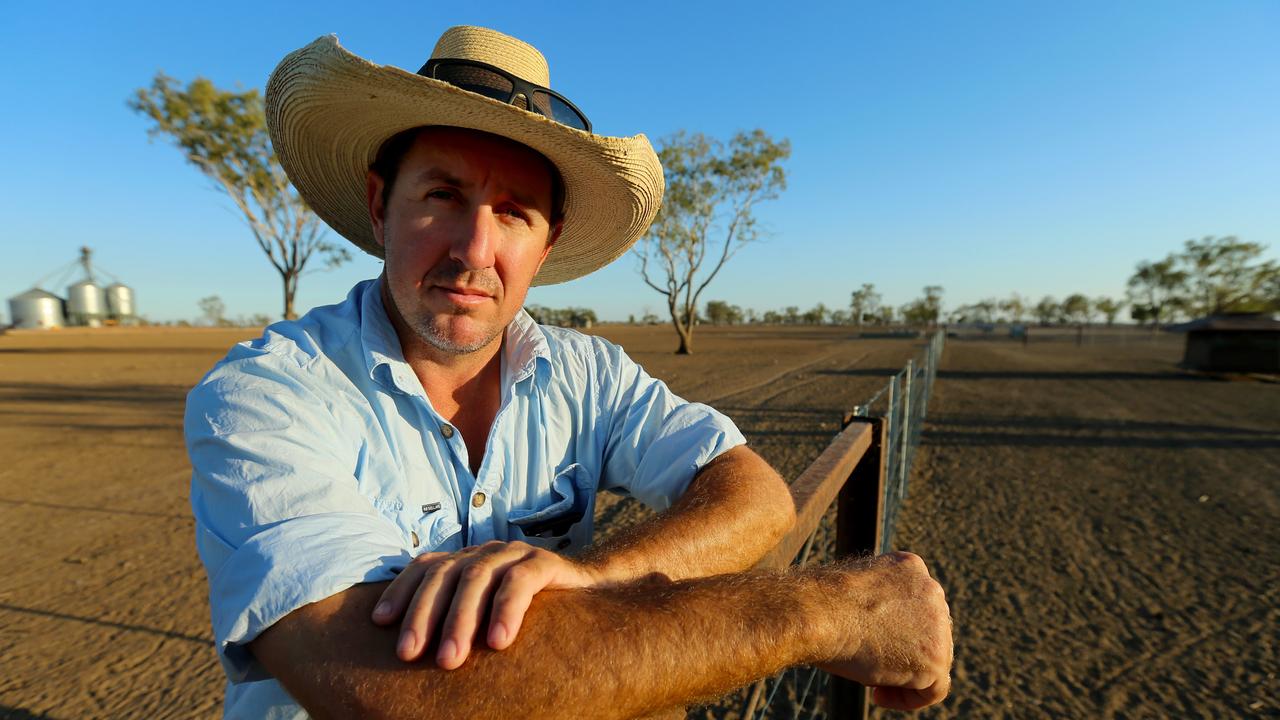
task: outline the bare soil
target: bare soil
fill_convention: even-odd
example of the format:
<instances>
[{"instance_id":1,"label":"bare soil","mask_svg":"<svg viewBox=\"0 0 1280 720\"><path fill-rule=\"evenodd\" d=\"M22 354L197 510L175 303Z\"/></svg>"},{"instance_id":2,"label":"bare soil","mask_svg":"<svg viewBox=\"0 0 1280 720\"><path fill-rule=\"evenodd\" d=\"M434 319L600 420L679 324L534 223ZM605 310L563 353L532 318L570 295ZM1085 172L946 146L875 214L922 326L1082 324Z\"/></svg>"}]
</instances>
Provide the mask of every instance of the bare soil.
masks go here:
<instances>
[{"instance_id":1,"label":"bare soil","mask_svg":"<svg viewBox=\"0 0 1280 720\"><path fill-rule=\"evenodd\" d=\"M918 717L1224 718L1280 716L1280 468L1280 384L1226 382L1176 370L1182 347L1175 341L1090 345L951 341L936 387L896 544L924 556L948 593L955 625L956 657L954 695L941 706Z\"/></svg>"},{"instance_id":2,"label":"bare soil","mask_svg":"<svg viewBox=\"0 0 1280 720\"><path fill-rule=\"evenodd\" d=\"M155 718L209 717L219 712L223 677L211 648L205 577L195 553L188 504L189 470L182 441L181 423L185 393L234 342L256 335L250 330L115 329L12 332L0 338L0 538L0 667L0 716L18 718L138 717ZM608 327L598 331L624 344L635 359L691 399L713 401L740 422L745 432L782 468L796 474L839 427L840 413L876 380L870 374L851 384L840 374L854 367L889 372L911 352L911 342L848 341L849 333L788 328L752 332L706 329L697 334L697 355L675 357L672 331L664 327ZM647 513L637 504L615 504L602 509L604 527L635 521Z\"/></svg>"},{"instance_id":3,"label":"bare soil","mask_svg":"<svg viewBox=\"0 0 1280 720\"><path fill-rule=\"evenodd\" d=\"M897 544L923 554L951 594L958 642L955 696L931 716L1242 716L1274 714L1280 502L1280 385L1196 380L1173 369L1177 349L1168 343L1076 348L1068 343L1020 345L956 340L949 347ZM215 717L221 702L222 677L211 647L204 573L194 552L181 421L185 393L231 344L257 331L116 329L7 334L0 340L0 623L0 718ZM841 415L873 392L919 348L919 341L858 339L842 328L700 328L693 357L676 357L670 328L606 326L596 331L624 345L632 357L686 398L712 403L737 421L757 449L787 477L796 477L839 429ZM643 508L625 502L601 504L603 531L643 518Z\"/></svg>"}]
</instances>

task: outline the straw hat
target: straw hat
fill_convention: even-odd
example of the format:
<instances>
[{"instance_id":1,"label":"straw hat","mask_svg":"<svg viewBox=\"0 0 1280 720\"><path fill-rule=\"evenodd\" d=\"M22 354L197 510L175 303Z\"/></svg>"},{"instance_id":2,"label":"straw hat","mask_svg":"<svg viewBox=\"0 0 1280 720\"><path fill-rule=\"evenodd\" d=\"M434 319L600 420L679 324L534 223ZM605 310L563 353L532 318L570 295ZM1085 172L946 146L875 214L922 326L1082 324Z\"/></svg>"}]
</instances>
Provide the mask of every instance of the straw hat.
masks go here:
<instances>
[{"instance_id":1,"label":"straw hat","mask_svg":"<svg viewBox=\"0 0 1280 720\"><path fill-rule=\"evenodd\" d=\"M661 203L665 183L658 159L646 136L607 137L569 127L534 112L395 67L373 64L347 51L330 34L286 56L272 73L265 92L268 130L282 166L305 201L331 227L366 252L382 258L383 253L372 232L366 202L366 173L382 143L398 132L424 125L444 125L480 130L519 142L543 154L558 168L564 184L563 232L532 284L556 284L589 274L620 256L645 233ZM487 28L464 26L447 29L437 44L431 57L470 60L499 67L527 82L550 88L547 61L533 46Z\"/></svg>"}]
</instances>

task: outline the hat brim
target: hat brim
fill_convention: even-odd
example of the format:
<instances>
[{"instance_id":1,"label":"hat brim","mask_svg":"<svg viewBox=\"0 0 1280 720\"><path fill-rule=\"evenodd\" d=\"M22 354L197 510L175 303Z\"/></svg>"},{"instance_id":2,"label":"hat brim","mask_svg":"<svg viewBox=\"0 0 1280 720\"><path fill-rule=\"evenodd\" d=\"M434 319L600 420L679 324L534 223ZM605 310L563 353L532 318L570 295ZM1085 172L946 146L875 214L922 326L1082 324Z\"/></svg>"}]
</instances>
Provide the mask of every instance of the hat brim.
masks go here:
<instances>
[{"instance_id":1,"label":"hat brim","mask_svg":"<svg viewBox=\"0 0 1280 720\"><path fill-rule=\"evenodd\" d=\"M564 184L563 231L532 284L545 285L568 281L592 273L626 252L646 231L660 207L664 188L661 165L646 136L606 137L571 128L532 112L394 67L373 64L347 51L330 34L286 56L272 73L266 88L266 115L269 133L282 166L304 200L323 221L362 250L379 257L384 255L372 232L366 201L366 174L383 142L398 132L420 126L443 125L479 130L508 138L542 153L559 171Z\"/></svg>"}]
</instances>

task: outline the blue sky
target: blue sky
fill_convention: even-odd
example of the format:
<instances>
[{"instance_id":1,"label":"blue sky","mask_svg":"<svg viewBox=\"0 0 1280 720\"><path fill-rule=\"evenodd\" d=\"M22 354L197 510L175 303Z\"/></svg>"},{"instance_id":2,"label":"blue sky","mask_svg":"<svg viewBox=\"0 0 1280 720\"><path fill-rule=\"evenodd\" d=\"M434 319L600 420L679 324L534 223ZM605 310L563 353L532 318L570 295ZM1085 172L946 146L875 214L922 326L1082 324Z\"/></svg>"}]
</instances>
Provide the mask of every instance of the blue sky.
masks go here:
<instances>
[{"instance_id":1,"label":"blue sky","mask_svg":"<svg viewBox=\"0 0 1280 720\"><path fill-rule=\"evenodd\" d=\"M532 3L388 4L372 14L353 3L14 3L0 13L0 85L7 109L0 116L0 221L0 297L13 296L91 245L100 264L136 289L140 311L156 321L196 317L198 298L218 293L232 315L280 312L280 282L227 201L169 145L148 141L145 121L125 108L125 99L162 69L184 81L201 74L224 86L261 87L281 56L322 34L336 33L347 48L374 61L417 69L444 28L456 24L485 24L534 43L551 63L552 84L587 112L598 133L664 136L681 128L722 137L755 126L792 141L788 191L758 211L771 237L740 252L704 296L764 310L788 305L845 307L851 290L872 281L891 304L909 301L927 284L942 284L949 308L992 295L1120 295L1136 261L1162 257L1190 237L1230 234L1280 248L1280 2L1028 2L654 3ZM529 302L553 306L586 305L610 320L662 309L662 297L643 285L629 256L588 278L531 292ZM306 276L299 292L299 309L337 301L355 281L378 274L380 263L365 256L337 271Z\"/></svg>"}]
</instances>

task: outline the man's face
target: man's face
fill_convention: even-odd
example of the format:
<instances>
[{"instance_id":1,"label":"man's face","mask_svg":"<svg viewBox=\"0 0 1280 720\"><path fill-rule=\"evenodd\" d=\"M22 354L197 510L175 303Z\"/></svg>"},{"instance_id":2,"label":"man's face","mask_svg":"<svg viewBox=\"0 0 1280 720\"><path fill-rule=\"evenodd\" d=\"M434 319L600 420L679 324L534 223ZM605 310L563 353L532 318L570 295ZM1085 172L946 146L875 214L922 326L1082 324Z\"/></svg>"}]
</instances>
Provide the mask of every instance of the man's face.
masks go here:
<instances>
[{"instance_id":1,"label":"man's face","mask_svg":"<svg viewBox=\"0 0 1280 720\"><path fill-rule=\"evenodd\" d=\"M401 162L391 193L382 207L382 179L370 173L368 192L375 234L384 248L386 284L394 309L417 336L436 349L453 355L479 351L493 344L523 304L531 282L551 248L557 228L551 228L552 202L551 170L543 157L523 146L492 135L456 128L429 128L421 131Z\"/></svg>"}]
</instances>

